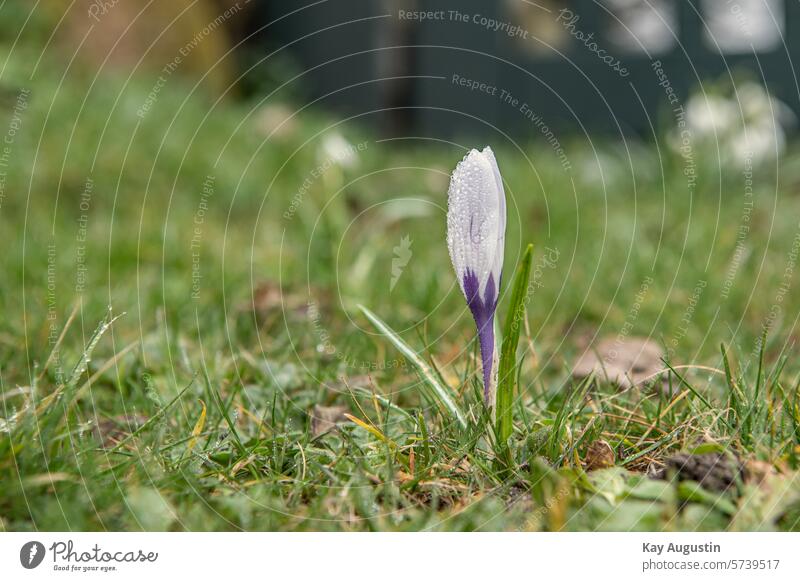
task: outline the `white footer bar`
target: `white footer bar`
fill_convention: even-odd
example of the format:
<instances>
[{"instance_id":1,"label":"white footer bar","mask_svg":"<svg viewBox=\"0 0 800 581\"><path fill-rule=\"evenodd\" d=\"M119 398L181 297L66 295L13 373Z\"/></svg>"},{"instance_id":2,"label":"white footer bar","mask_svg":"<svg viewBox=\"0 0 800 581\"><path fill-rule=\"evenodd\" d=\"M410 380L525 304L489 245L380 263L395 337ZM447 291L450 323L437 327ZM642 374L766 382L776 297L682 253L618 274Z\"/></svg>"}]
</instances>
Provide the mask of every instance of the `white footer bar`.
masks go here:
<instances>
[{"instance_id":1,"label":"white footer bar","mask_svg":"<svg viewBox=\"0 0 800 581\"><path fill-rule=\"evenodd\" d=\"M228 581L258 574L258 579L315 579L336 580L373 579L377 581L475 579L502 581L514 579L595 579L599 574L616 580L681 578L800 579L800 533L395 533L1 533L0 538L0 579L98 578L119 580L168 579L221 579Z\"/></svg>"}]
</instances>

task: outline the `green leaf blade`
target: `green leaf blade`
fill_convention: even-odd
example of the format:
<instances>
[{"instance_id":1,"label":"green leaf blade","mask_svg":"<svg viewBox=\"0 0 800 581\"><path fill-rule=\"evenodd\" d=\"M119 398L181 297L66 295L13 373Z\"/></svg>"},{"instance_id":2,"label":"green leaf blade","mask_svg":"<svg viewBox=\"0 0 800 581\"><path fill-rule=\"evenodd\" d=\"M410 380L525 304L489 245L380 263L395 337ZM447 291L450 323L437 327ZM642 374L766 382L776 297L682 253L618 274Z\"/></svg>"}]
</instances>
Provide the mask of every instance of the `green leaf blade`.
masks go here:
<instances>
[{"instance_id":1,"label":"green leaf blade","mask_svg":"<svg viewBox=\"0 0 800 581\"><path fill-rule=\"evenodd\" d=\"M423 381L430 388L431 393L445 411L460 424L461 428L466 428L467 423L461 411L448 392L448 388L441 383L432 370L403 339L372 311L363 305L358 305L358 307L376 329L390 341L416 369Z\"/></svg>"},{"instance_id":2,"label":"green leaf blade","mask_svg":"<svg viewBox=\"0 0 800 581\"><path fill-rule=\"evenodd\" d=\"M503 447L513 433L513 401L517 375L516 370L516 355L522 323L525 316L525 307L532 262L533 244L528 244L516 272L512 288L511 299L505 322L498 371L496 411L497 432Z\"/></svg>"}]
</instances>

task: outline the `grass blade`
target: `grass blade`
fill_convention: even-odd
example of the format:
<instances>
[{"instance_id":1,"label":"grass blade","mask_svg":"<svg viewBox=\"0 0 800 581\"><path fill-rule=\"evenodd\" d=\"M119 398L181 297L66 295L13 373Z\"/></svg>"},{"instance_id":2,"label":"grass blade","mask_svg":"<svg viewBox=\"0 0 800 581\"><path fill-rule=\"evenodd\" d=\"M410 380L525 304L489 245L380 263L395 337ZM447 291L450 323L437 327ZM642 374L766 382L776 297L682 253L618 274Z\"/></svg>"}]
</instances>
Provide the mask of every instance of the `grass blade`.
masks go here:
<instances>
[{"instance_id":1,"label":"grass blade","mask_svg":"<svg viewBox=\"0 0 800 581\"><path fill-rule=\"evenodd\" d=\"M126 444L140 433L146 430L162 417L183 395L192 385L194 382L193 378L174 398L161 408L152 416L139 427L120 441L112 448L108 452L113 453L121 449Z\"/></svg>"},{"instance_id":2,"label":"grass blade","mask_svg":"<svg viewBox=\"0 0 800 581\"><path fill-rule=\"evenodd\" d=\"M522 323L525 316L525 304L531 268L533 245L529 244L526 249L516 272L512 288L511 301L506 317L499 363L496 408L496 415L497 431L501 446L505 448L513 430L513 400L517 377L516 368L517 364L516 355Z\"/></svg>"},{"instance_id":3,"label":"grass blade","mask_svg":"<svg viewBox=\"0 0 800 581\"><path fill-rule=\"evenodd\" d=\"M202 432L205 425L207 410L206 404L202 400L198 400L202 407L200 414L191 434L191 438L187 446L186 455L190 455L197 442L199 437Z\"/></svg>"},{"instance_id":4,"label":"grass blade","mask_svg":"<svg viewBox=\"0 0 800 581\"><path fill-rule=\"evenodd\" d=\"M359 308L376 329L382 333L403 355L415 368L427 386L431 389L431 393L452 418L456 420L462 427L466 427L466 421L461 411L449 394L448 388L442 384L424 360L384 322L368 308L362 305L358 305Z\"/></svg>"},{"instance_id":5,"label":"grass blade","mask_svg":"<svg viewBox=\"0 0 800 581\"><path fill-rule=\"evenodd\" d=\"M712 404L680 374L672 367L666 359L662 359L662 361L665 365L693 395L701 401L706 408L712 411L716 410Z\"/></svg>"}]
</instances>

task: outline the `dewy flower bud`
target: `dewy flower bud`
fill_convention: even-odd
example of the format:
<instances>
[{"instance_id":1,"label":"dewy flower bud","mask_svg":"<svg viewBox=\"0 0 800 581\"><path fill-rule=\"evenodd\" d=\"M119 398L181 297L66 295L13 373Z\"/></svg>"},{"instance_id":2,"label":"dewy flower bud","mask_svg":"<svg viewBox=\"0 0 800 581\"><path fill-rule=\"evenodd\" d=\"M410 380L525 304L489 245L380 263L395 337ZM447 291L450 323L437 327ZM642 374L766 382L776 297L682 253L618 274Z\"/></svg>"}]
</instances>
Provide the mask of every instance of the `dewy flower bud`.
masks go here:
<instances>
[{"instance_id":1,"label":"dewy flower bud","mask_svg":"<svg viewBox=\"0 0 800 581\"><path fill-rule=\"evenodd\" d=\"M498 300L503 261L506 223L506 203L502 179L492 150L487 146L483 151L471 150L458 165L452 175L448 193L447 242L450 255L460 286L477 326L482 360L484 384L484 396L487 404L493 404L497 368L497 353L494 334L494 316Z\"/></svg>"}]
</instances>

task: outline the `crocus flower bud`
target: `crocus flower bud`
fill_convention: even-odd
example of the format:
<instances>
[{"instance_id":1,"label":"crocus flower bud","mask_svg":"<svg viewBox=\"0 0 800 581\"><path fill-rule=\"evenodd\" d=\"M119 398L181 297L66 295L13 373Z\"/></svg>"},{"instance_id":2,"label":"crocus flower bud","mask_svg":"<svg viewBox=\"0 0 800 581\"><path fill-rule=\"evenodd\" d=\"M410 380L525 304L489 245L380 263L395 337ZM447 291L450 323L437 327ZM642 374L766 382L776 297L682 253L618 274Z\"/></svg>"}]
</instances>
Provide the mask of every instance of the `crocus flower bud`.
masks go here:
<instances>
[{"instance_id":1,"label":"crocus flower bud","mask_svg":"<svg viewBox=\"0 0 800 581\"><path fill-rule=\"evenodd\" d=\"M460 286L477 326L482 362L484 385L484 395L487 405L492 405L494 400L498 357L494 333L494 317L498 300L503 261L506 220L506 203L502 180L493 152L488 146L483 151L471 150L457 166L452 175L448 193L447 242L450 255Z\"/></svg>"}]
</instances>

